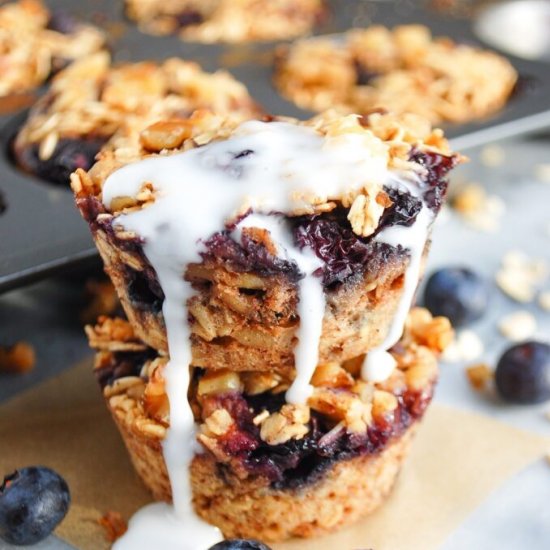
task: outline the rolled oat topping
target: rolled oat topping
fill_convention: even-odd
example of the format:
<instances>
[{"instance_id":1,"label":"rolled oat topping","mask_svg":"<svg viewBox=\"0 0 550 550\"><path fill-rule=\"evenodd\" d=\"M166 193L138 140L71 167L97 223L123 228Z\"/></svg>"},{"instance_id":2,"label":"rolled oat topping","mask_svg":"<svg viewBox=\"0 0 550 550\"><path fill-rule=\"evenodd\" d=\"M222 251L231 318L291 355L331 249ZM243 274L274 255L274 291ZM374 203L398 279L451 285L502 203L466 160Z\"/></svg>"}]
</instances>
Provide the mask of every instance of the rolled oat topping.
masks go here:
<instances>
[{"instance_id":1,"label":"rolled oat topping","mask_svg":"<svg viewBox=\"0 0 550 550\"><path fill-rule=\"evenodd\" d=\"M188 116L197 109L207 108L218 114L232 113L240 121L258 115L260 110L248 94L246 87L224 71L206 73L195 63L172 58L160 63L146 61L112 65L108 52L99 52L77 61L55 76L48 93L33 107L27 120L17 134L14 146L15 157L21 167L42 177L62 183L68 181L70 173L78 168L89 169L93 164L95 156L103 146L117 150L117 155L124 156L125 150L139 145L140 141L146 151L157 152L166 147L177 147L189 136L185 133L190 124L179 120ZM171 117L178 119L169 122L153 124L157 121ZM149 126L148 130L140 136L140 132Z\"/></svg>"},{"instance_id":2,"label":"rolled oat topping","mask_svg":"<svg viewBox=\"0 0 550 550\"><path fill-rule=\"evenodd\" d=\"M443 121L462 122L484 116L501 108L510 96L517 79L517 73L507 60L493 52L454 42L446 37L433 38L427 28L419 25L398 26L392 30L379 26L349 31L339 40L329 37L302 40L280 49L274 80L281 93L301 107L319 111L336 105L348 112L366 113L379 108L389 109L398 113L412 112L438 123Z\"/></svg>"},{"instance_id":3,"label":"rolled oat topping","mask_svg":"<svg viewBox=\"0 0 550 550\"><path fill-rule=\"evenodd\" d=\"M0 56L2 63L2 78L0 82L0 95L22 92L36 88L45 82L48 77L72 61L101 50L105 47L105 34L91 25L81 23L64 13L51 13L40 0L20 0L3 4L0 8Z\"/></svg>"},{"instance_id":4,"label":"rolled oat topping","mask_svg":"<svg viewBox=\"0 0 550 550\"><path fill-rule=\"evenodd\" d=\"M141 29L152 34L178 34L182 39L208 43L219 42L239 42L263 40L280 40L306 34L326 13L323 0L272 0L268 2L261 0L173 0L169 2L158 0L126 0L126 13L139 24Z\"/></svg>"}]
</instances>

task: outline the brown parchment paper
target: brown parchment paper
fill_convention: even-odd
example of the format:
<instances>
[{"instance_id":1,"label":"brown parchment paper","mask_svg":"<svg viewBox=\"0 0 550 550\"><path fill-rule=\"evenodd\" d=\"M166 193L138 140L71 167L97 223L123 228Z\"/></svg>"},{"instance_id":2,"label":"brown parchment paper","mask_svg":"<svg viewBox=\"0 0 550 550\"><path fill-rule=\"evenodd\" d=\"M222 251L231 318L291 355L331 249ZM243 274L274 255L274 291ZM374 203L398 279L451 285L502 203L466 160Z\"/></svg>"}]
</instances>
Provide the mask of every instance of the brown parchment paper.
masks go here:
<instances>
[{"instance_id":1,"label":"brown parchment paper","mask_svg":"<svg viewBox=\"0 0 550 550\"><path fill-rule=\"evenodd\" d=\"M331 536L309 540L298 540L273 546L277 550L339 550L372 548L378 550L429 550L438 547L445 539L499 484L542 455L550 446L550 439L522 432L488 418L434 404L425 419L414 444L413 451L401 475L394 492L383 507L360 524ZM90 364L86 362L12 400L0 408L0 473L6 473L24 465L41 464L54 468L66 478L71 489L73 502L68 515L56 533L79 549L99 550L110 547L96 520L108 511L118 511L126 518L151 499L133 471L122 443L106 409L92 374Z\"/></svg>"}]
</instances>

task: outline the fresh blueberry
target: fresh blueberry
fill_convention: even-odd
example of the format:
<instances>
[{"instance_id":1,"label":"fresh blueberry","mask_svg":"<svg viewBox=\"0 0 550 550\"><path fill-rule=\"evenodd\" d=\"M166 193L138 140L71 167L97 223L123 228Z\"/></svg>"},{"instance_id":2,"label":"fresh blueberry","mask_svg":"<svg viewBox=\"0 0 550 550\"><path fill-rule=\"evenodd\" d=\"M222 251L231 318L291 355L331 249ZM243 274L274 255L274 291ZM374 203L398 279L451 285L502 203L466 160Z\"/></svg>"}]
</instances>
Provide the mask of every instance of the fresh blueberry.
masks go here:
<instances>
[{"instance_id":1,"label":"fresh blueberry","mask_svg":"<svg viewBox=\"0 0 550 550\"><path fill-rule=\"evenodd\" d=\"M529 341L521 344L514 345L505 351L498 362L495 374L495 380L497 389L502 398L508 401L523 404L533 404L550 400L550 345L542 342Z\"/></svg>"},{"instance_id":2,"label":"fresh blueberry","mask_svg":"<svg viewBox=\"0 0 550 550\"><path fill-rule=\"evenodd\" d=\"M39 466L20 469L5 477L3 483L0 487L0 538L11 544L20 545L29 545L39 542L50 534L65 516L70 504L70 493L66 481L58 474L49 468Z\"/></svg>"},{"instance_id":3,"label":"fresh blueberry","mask_svg":"<svg viewBox=\"0 0 550 550\"><path fill-rule=\"evenodd\" d=\"M229 539L218 543L211 547L209 550L272 550L268 546L258 541L249 539Z\"/></svg>"},{"instance_id":4,"label":"fresh blueberry","mask_svg":"<svg viewBox=\"0 0 550 550\"><path fill-rule=\"evenodd\" d=\"M467 268L452 267L440 269L432 274L427 282L424 294L424 303L433 315L440 315L448 317L453 325L457 327L465 325L480 318L487 309L489 300L489 291L488 286L484 279L474 272Z\"/></svg>"}]
</instances>

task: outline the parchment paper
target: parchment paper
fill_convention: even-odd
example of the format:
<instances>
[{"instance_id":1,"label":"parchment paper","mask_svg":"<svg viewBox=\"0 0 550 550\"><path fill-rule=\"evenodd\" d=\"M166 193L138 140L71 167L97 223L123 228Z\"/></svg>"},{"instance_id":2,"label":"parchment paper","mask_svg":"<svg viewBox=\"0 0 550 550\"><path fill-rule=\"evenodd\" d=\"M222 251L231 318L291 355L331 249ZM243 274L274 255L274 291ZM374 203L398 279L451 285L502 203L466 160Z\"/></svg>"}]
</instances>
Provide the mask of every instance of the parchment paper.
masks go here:
<instances>
[{"instance_id":1,"label":"parchment paper","mask_svg":"<svg viewBox=\"0 0 550 550\"><path fill-rule=\"evenodd\" d=\"M550 439L522 432L485 417L435 404L427 414L413 447L413 451L401 475L395 490L384 506L360 524L334 535L309 541L299 540L273 546L278 550L372 549L381 550L428 550L438 547L490 493L504 481L543 455L550 446ZM40 464L54 468L65 477L71 489L73 502L69 514L57 530L59 536L83 550L100 550L110 546L96 520L108 511L118 511L126 518L151 499L133 471L123 445L104 405L103 399L92 375L90 363L86 362L16 398L0 407L0 473L7 473L19 467Z\"/></svg>"}]
</instances>

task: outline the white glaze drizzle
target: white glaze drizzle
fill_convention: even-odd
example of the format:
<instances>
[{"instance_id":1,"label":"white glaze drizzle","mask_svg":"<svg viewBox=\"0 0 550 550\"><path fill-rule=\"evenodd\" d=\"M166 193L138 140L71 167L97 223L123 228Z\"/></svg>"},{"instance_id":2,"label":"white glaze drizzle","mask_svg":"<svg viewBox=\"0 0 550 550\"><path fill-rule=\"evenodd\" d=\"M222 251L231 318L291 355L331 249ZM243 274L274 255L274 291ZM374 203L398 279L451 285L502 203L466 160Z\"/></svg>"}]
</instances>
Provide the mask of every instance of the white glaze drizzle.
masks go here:
<instances>
[{"instance_id":1,"label":"white glaze drizzle","mask_svg":"<svg viewBox=\"0 0 550 550\"><path fill-rule=\"evenodd\" d=\"M396 362L392 355L388 352L401 338L408 313L411 307L420 274L423 252L426 242L429 228L435 216L423 201L421 209L413 225L409 227L396 225L385 228L375 237L375 241L388 244L394 247L399 246L404 249L408 249L410 257L404 276L403 290L387 334L382 343L368 352L363 363L361 374L363 379L372 382L382 382L390 376L396 366ZM406 188L411 194L421 198L417 185L406 184Z\"/></svg>"},{"instance_id":2,"label":"white glaze drizzle","mask_svg":"<svg viewBox=\"0 0 550 550\"><path fill-rule=\"evenodd\" d=\"M199 447L195 439L195 426L187 398L191 352L187 305L193 289L183 278L187 264L200 261L201 243L219 230L238 213L251 208L254 212L239 223L232 236L239 241L243 227L260 227L268 230L280 256L295 262L304 276L298 283L300 324L295 352L296 378L286 395L287 402L304 403L312 391L310 381L318 361L318 351L325 305L325 298L320 278L313 274L322 264L312 251L295 246L283 218L269 215L273 212L289 213L308 204L306 197L314 195L328 201L369 183L384 185L396 178L387 168L387 155L370 155L369 145L361 134L346 134L333 137L321 136L312 128L278 122L266 123L253 121L242 124L229 140L217 142L176 155L150 158L124 167L111 174L103 186L103 201L108 208L114 198L122 196L136 196L144 182L153 182L156 193L156 201L142 210L119 216L115 223L143 238L145 254L156 272L165 295L163 307L170 357L166 370L166 388L170 404L170 426L163 447L173 493L174 506L158 503L144 507L131 519L127 534L115 544L116 550L136 550L153 548L188 550L203 550L221 539L219 531L196 516L192 508L189 466ZM389 228L378 235L378 240L411 249L411 259L407 272L404 296L399 306L398 317L410 306L425 239L422 220L428 215L424 207L414 228ZM400 320L392 326L384 345L399 332ZM383 361L384 353L376 351L374 356ZM367 375L372 373L367 360L365 370ZM253 151L239 158L235 157L243 151Z\"/></svg>"},{"instance_id":3,"label":"white glaze drizzle","mask_svg":"<svg viewBox=\"0 0 550 550\"><path fill-rule=\"evenodd\" d=\"M174 507L157 503L144 508L131 519L128 533L117 542L116 550L135 550L158 547L168 550L203 550L222 538L219 531L194 515L188 469L196 449L194 421L187 399L191 355L186 303L192 292L191 286L182 279L187 264L200 260L200 242L220 230L229 219L245 207L254 209L257 226L268 228L281 254L296 262L304 275L298 286L300 325L295 355L296 379L287 393L287 399L294 403L304 403L311 392L310 380L317 363L325 300L320 280L313 273L321 264L311 251L298 249L281 226L260 215L275 212L288 213L306 205L305 195L314 195L327 200L340 197L344 192L362 187L367 183L383 184L390 179L385 155L370 156L363 136L357 133L324 138L310 128L284 123L249 122L242 125L230 139L172 156L150 158L121 168L108 178L103 187L103 201L109 207L113 198L136 195L144 182L153 182L157 195L154 203L139 211L117 217L116 224L144 238L144 252L157 274L165 295L163 309L171 358L166 370L166 385L170 406L170 426L163 447L173 493ZM253 151L239 159L234 157L244 151ZM249 216L239 226L244 227Z\"/></svg>"},{"instance_id":4,"label":"white glaze drizzle","mask_svg":"<svg viewBox=\"0 0 550 550\"><path fill-rule=\"evenodd\" d=\"M315 275L316 270L323 267L323 262L308 248L301 249L295 245L290 231L285 226L287 222L284 218L280 217L252 214L245 218L237 227L237 240L240 241L240 231L245 227L259 227L269 231L271 239L276 246L278 256L295 262L304 276L298 283L298 313L300 320L296 335L298 342L294 350L295 361L297 376L285 394L286 402L296 404L305 404L313 390L310 381L318 364L318 346L321 336L326 300L320 277Z\"/></svg>"}]
</instances>

